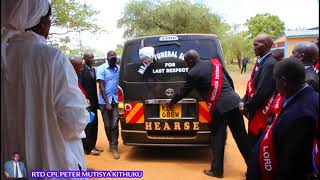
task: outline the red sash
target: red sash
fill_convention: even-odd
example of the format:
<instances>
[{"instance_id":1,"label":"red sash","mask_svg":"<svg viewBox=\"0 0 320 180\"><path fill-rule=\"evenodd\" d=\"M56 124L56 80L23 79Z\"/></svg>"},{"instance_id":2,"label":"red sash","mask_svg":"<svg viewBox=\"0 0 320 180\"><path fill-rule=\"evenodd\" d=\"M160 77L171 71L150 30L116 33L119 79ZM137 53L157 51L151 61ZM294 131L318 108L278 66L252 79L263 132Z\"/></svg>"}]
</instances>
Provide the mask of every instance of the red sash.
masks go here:
<instances>
[{"instance_id":1,"label":"red sash","mask_svg":"<svg viewBox=\"0 0 320 180\"><path fill-rule=\"evenodd\" d=\"M315 66L314 70L315 70L318 75L319 71L319 61Z\"/></svg>"},{"instance_id":2,"label":"red sash","mask_svg":"<svg viewBox=\"0 0 320 180\"><path fill-rule=\"evenodd\" d=\"M87 93L86 92L83 88L79 82L78 85L78 86L82 92L85 96L86 97L87 97Z\"/></svg>"},{"instance_id":3,"label":"red sash","mask_svg":"<svg viewBox=\"0 0 320 180\"><path fill-rule=\"evenodd\" d=\"M261 143L260 148L259 157L259 161L260 169L262 173L263 180L270 180L274 179L274 177L276 170L277 166L277 162L273 145L272 135L274 126L282 109L283 104L282 102L282 98L280 94L277 94L277 95L271 106L271 110L275 117L270 128L267 131Z\"/></svg>"},{"instance_id":4,"label":"red sash","mask_svg":"<svg viewBox=\"0 0 320 180\"><path fill-rule=\"evenodd\" d=\"M279 92L276 97L271 107L272 112L274 115L278 115L282 109L283 106L282 97L280 94Z\"/></svg>"},{"instance_id":5,"label":"red sash","mask_svg":"<svg viewBox=\"0 0 320 180\"><path fill-rule=\"evenodd\" d=\"M273 94L272 96L268 98L266 102L260 107L256 110L252 119L249 124L248 131L249 134L257 135L260 131L260 130L264 130L266 127L266 122L271 112L271 108L270 107L273 101ZM246 93L248 97L249 102L256 91L256 89L253 84L253 76L256 66L257 65L255 65L251 74L250 80L248 81Z\"/></svg>"},{"instance_id":6,"label":"red sash","mask_svg":"<svg viewBox=\"0 0 320 180\"><path fill-rule=\"evenodd\" d=\"M207 102L208 108L211 114L220 96L221 89L222 85L222 77L223 73L222 70L222 66L218 59L210 59L211 62L213 66L212 71L212 75L211 86L209 90L206 102ZM211 120L207 123L211 123L212 120Z\"/></svg>"},{"instance_id":7,"label":"red sash","mask_svg":"<svg viewBox=\"0 0 320 180\"><path fill-rule=\"evenodd\" d=\"M260 169L262 173L263 180L273 180L276 173L277 165L277 161L275 155L275 151L273 145L273 129L278 119L279 114L277 114L271 126L267 131L263 138L263 139L260 145L259 158L259 163Z\"/></svg>"}]
</instances>

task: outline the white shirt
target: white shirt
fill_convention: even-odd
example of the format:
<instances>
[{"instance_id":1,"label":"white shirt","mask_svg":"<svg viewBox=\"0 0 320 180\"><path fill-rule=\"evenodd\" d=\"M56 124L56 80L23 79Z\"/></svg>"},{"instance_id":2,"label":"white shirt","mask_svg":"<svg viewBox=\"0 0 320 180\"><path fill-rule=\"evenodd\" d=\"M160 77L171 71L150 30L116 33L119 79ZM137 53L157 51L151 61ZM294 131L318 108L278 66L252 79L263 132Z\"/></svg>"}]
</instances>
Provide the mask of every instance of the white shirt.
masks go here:
<instances>
[{"instance_id":1,"label":"white shirt","mask_svg":"<svg viewBox=\"0 0 320 180\"><path fill-rule=\"evenodd\" d=\"M17 166L18 175L19 176L14 178L22 178L23 176L20 169L18 162L13 161L14 172L13 170L14 174L16 172L16 168ZM13 175L16 176L16 174Z\"/></svg>"},{"instance_id":2,"label":"white shirt","mask_svg":"<svg viewBox=\"0 0 320 180\"><path fill-rule=\"evenodd\" d=\"M29 172L33 170L79 170L78 164L85 170L84 155L83 145L80 138L80 134L84 129L88 122L89 114L86 109L87 103L85 98L78 86L78 78L70 62L61 51L56 48L47 45L44 37L29 31L15 36L11 39L7 49L7 64L8 80L3 74L2 68L1 71L1 161L11 156L12 152L18 152L22 156Z\"/></svg>"}]
</instances>

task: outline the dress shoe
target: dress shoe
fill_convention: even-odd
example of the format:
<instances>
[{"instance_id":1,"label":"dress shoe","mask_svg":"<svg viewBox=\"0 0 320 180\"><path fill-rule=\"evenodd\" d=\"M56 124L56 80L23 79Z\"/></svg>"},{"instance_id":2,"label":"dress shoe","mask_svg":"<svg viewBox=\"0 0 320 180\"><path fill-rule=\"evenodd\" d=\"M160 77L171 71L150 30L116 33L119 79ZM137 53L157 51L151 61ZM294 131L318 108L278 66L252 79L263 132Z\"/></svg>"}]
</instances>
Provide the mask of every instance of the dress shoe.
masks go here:
<instances>
[{"instance_id":1,"label":"dress shoe","mask_svg":"<svg viewBox=\"0 0 320 180\"><path fill-rule=\"evenodd\" d=\"M111 145L112 154L114 158L115 159L119 159L120 157L118 150L118 146L116 145Z\"/></svg>"},{"instance_id":2,"label":"dress shoe","mask_svg":"<svg viewBox=\"0 0 320 180\"><path fill-rule=\"evenodd\" d=\"M101 153L102 152L105 150L101 150L99 149L95 148L93 149Z\"/></svg>"},{"instance_id":3,"label":"dress shoe","mask_svg":"<svg viewBox=\"0 0 320 180\"><path fill-rule=\"evenodd\" d=\"M100 152L95 150L94 148L93 150L92 150L88 152L86 150L85 154L88 155L100 155Z\"/></svg>"},{"instance_id":4,"label":"dress shoe","mask_svg":"<svg viewBox=\"0 0 320 180\"><path fill-rule=\"evenodd\" d=\"M204 170L204 174L208 175L209 176L219 178L223 178L223 174L219 174L214 171L213 172L210 168L210 170Z\"/></svg>"},{"instance_id":5,"label":"dress shoe","mask_svg":"<svg viewBox=\"0 0 320 180\"><path fill-rule=\"evenodd\" d=\"M92 152L88 153L91 155L100 155L100 151L98 151L94 149L90 151Z\"/></svg>"}]
</instances>

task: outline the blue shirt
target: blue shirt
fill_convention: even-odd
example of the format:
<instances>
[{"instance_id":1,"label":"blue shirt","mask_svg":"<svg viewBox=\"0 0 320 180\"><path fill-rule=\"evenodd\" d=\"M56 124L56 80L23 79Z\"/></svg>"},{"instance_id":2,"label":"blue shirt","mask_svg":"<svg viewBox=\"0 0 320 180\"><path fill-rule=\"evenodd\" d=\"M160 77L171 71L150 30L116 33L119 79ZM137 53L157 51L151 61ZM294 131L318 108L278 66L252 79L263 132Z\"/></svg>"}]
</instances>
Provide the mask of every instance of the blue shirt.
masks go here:
<instances>
[{"instance_id":1,"label":"blue shirt","mask_svg":"<svg viewBox=\"0 0 320 180\"><path fill-rule=\"evenodd\" d=\"M245 65L248 63L248 60L244 58L242 61L242 64Z\"/></svg>"},{"instance_id":2,"label":"blue shirt","mask_svg":"<svg viewBox=\"0 0 320 180\"><path fill-rule=\"evenodd\" d=\"M258 65L259 64L263 63L266 57L270 54L272 53L270 52L261 57L260 55L260 57L257 61Z\"/></svg>"},{"instance_id":3,"label":"blue shirt","mask_svg":"<svg viewBox=\"0 0 320 180\"><path fill-rule=\"evenodd\" d=\"M259 71L261 65L261 63L262 65L265 60L267 56L271 54L271 52L268 53L263 56L260 56L258 60L257 59L254 72L255 74L258 70Z\"/></svg>"},{"instance_id":4,"label":"blue shirt","mask_svg":"<svg viewBox=\"0 0 320 180\"><path fill-rule=\"evenodd\" d=\"M4 167L4 171L6 171L9 175L12 178L17 177L17 174L19 178L19 175L18 169L16 169L14 168L18 168L13 166L15 165L13 160L11 160L6 162L5 161ZM21 174L20 174L22 177L26 177L27 175L26 169L24 163L22 161L18 161L18 163L19 169ZM14 171L16 170L16 172Z\"/></svg>"},{"instance_id":5,"label":"blue shirt","mask_svg":"<svg viewBox=\"0 0 320 180\"><path fill-rule=\"evenodd\" d=\"M104 80L105 82L105 87L107 95L108 100L111 105L112 102L112 98L117 104L118 102L118 91L117 86L118 88L119 74L119 66L115 65L117 66L113 68L109 66L108 62L107 62L102 65L98 67L96 75L98 81L99 80ZM102 96L100 91L99 90L98 103L101 104L106 104Z\"/></svg>"}]
</instances>

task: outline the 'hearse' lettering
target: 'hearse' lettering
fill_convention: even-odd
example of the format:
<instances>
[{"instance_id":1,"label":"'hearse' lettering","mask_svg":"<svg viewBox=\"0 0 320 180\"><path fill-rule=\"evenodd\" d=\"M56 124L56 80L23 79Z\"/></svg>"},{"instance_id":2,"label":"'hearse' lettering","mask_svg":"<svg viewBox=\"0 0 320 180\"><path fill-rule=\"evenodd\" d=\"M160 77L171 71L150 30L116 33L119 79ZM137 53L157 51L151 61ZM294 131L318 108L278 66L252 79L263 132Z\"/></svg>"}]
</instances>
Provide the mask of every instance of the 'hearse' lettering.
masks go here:
<instances>
[{"instance_id":1,"label":"'hearse' lettering","mask_svg":"<svg viewBox=\"0 0 320 180\"><path fill-rule=\"evenodd\" d=\"M160 130L167 131L173 131L190 130L199 130L199 122L183 122L185 123L179 122L175 122L171 123L165 122L145 122L145 130L149 130L162 131Z\"/></svg>"}]
</instances>

